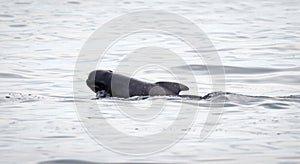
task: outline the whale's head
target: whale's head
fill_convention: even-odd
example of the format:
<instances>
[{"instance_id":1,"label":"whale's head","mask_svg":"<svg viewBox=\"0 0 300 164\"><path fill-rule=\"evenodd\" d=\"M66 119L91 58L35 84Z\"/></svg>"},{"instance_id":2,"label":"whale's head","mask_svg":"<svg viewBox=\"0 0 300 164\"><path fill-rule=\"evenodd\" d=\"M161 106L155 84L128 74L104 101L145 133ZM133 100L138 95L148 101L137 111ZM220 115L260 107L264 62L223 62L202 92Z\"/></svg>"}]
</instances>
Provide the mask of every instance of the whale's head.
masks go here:
<instances>
[{"instance_id":1,"label":"whale's head","mask_svg":"<svg viewBox=\"0 0 300 164\"><path fill-rule=\"evenodd\" d=\"M96 93L100 92L101 91L105 91L107 93L111 94L111 87L112 71L108 70L95 70L90 73L86 82L89 88Z\"/></svg>"}]
</instances>

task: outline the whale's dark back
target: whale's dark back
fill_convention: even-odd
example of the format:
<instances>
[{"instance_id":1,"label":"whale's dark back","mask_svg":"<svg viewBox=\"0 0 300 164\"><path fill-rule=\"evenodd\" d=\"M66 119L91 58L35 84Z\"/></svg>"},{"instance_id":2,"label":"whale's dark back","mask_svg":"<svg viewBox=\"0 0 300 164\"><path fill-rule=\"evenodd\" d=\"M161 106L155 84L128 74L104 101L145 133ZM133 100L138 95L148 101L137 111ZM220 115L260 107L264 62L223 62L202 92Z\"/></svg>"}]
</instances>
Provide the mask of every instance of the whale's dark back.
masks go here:
<instances>
[{"instance_id":1,"label":"whale's dark back","mask_svg":"<svg viewBox=\"0 0 300 164\"><path fill-rule=\"evenodd\" d=\"M103 90L107 93L114 97L121 97L126 98L134 96L150 96L179 95L180 91L188 90L188 87L182 84L171 82L163 82L151 83L132 78L106 70L97 70L91 72L87 80L87 84L94 92L103 91Z\"/></svg>"}]
</instances>

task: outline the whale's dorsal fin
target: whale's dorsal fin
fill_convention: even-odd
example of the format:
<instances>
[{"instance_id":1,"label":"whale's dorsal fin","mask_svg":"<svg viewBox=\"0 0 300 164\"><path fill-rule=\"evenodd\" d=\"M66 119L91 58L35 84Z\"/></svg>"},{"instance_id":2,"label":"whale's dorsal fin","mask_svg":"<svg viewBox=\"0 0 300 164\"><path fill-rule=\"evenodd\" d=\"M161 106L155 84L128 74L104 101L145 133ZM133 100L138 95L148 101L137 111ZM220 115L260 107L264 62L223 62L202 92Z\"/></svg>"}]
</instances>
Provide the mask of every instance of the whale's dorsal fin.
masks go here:
<instances>
[{"instance_id":1,"label":"whale's dorsal fin","mask_svg":"<svg viewBox=\"0 0 300 164\"><path fill-rule=\"evenodd\" d=\"M179 94L180 90L181 91L189 90L189 89L186 85L174 82L156 82L155 84L167 89L177 94Z\"/></svg>"}]
</instances>

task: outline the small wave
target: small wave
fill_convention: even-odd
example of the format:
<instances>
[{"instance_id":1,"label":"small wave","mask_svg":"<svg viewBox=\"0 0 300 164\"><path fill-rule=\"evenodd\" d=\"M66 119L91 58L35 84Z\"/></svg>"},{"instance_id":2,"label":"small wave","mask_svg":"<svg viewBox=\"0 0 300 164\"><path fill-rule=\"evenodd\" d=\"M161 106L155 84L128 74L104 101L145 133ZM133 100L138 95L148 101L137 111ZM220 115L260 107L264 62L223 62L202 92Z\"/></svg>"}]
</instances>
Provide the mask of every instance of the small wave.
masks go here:
<instances>
[{"instance_id":1,"label":"small wave","mask_svg":"<svg viewBox=\"0 0 300 164\"><path fill-rule=\"evenodd\" d=\"M0 73L0 78L28 78L21 75L10 73Z\"/></svg>"},{"instance_id":2,"label":"small wave","mask_svg":"<svg viewBox=\"0 0 300 164\"><path fill-rule=\"evenodd\" d=\"M13 18L14 16L13 15L1 14L0 13L0 17L5 18Z\"/></svg>"},{"instance_id":3,"label":"small wave","mask_svg":"<svg viewBox=\"0 0 300 164\"><path fill-rule=\"evenodd\" d=\"M74 138L77 136L47 136L42 138L50 138L57 139L70 138Z\"/></svg>"},{"instance_id":4,"label":"small wave","mask_svg":"<svg viewBox=\"0 0 300 164\"><path fill-rule=\"evenodd\" d=\"M194 71L199 71L204 72L204 73L208 71L207 69L208 67L214 69L224 69L225 73L228 74L265 74L272 73L289 71L290 72L298 72L300 71L300 67L287 68L283 69L270 68L258 67L247 67L249 68L243 67L229 66L225 66L209 65L211 66L203 65L188 65L186 66L180 66L175 68L177 68L185 70L189 70L190 69Z\"/></svg>"},{"instance_id":5,"label":"small wave","mask_svg":"<svg viewBox=\"0 0 300 164\"><path fill-rule=\"evenodd\" d=\"M23 27L27 27L27 25L23 24L14 24L12 25L8 25L11 27L17 27L18 28Z\"/></svg>"},{"instance_id":6,"label":"small wave","mask_svg":"<svg viewBox=\"0 0 300 164\"><path fill-rule=\"evenodd\" d=\"M300 103L300 95L283 96L279 97L261 96L255 96L239 94L235 93L225 92L213 92L203 96L203 99L209 101L218 99L223 101L225 107L232 106L230 105L234 104L234 106L259 106L263 107L267 109L286 109L290 108L291 103Z\"/></svg>"},{"instance_id":7,"label":"small wave","mask_svg":"<svg viewBox=\"0 0 300 164\"><path fill-rule=\"evenodd\" d=\"M73 4L80 4L80 2L76 1L69 1L66 3Z\"/></svg>"},{"instance_id":8,"label":"small wave","mask_svg":"<svg viewBox=\"0 0 300 164\"><path fill-rule=\"evenodd\" d=\"M69 159L64 159L60 160L52 160L39 162L38 164L135 164L131 162L120 163L118 162L93 162L81 160ZM144 162L139 162L137 163L141 164ZM152 164L148 162L147 162L147 164Z\"/></svg>"},{"instance_id":9,"label":"small wave","mask_svg":"<svg viewBox=\"0 0 300 164\"><path fill-rule=\"evenodd\" d=\"M274 102L272 103L263 103L258 106L262 106L268 109L287 109L289 106L289 104L283 103Z\"/></svg>"},{"instance_id":10,"label":"small wave","mask_svg":"<svg viewBox=\"0 0 300 164\"><path fill-rule=\"evenodd\" d=\"M52 160L39 162L38 164L100 164L98 163L92 162L80 160L66 159L64 160Z\"/></svg>"},{"instance_id":11,"label":"small wave","mask_svg":"<svg viewBox=\"0 0 300 164\"><path fill-rule=\"evenodd\" d=\"M290 95L288 96L280 96L277 98L290 99L296 99L300 100L300 95Z\"/></svg>"}]
</instances>

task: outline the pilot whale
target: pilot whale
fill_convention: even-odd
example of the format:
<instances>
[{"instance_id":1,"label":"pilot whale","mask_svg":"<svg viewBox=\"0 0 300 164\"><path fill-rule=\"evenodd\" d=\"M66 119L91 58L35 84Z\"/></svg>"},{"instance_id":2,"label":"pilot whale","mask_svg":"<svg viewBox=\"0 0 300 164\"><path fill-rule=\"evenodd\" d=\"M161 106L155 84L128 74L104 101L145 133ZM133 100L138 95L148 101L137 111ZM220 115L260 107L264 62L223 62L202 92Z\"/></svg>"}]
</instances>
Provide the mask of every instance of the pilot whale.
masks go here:
<instances>
[{"instance_id":1,"label":"pilot whale","mask_svg":"<svg viewBox=\"0 0 300 164\"><path fill-rule=\"evenodd\" d=\"M87 86L94 92L96 93L96 97L99 98L110 97L114 97L127 98L135 96L178 96L185 97L178 94L181 93L179 92L190 90L186 85L174 82L161 81L154 83L145 82L137 79L128 77L120 74L115 73L109 70L95 70L90 73L86 82ZM200 98L199 95L195 97ZM189 97L191 96L186 96Z\"/></svg>"}]
</instances>

